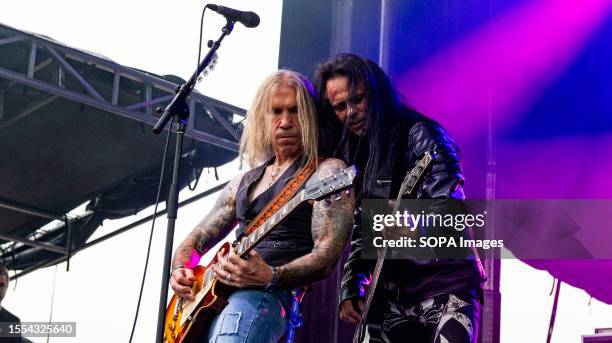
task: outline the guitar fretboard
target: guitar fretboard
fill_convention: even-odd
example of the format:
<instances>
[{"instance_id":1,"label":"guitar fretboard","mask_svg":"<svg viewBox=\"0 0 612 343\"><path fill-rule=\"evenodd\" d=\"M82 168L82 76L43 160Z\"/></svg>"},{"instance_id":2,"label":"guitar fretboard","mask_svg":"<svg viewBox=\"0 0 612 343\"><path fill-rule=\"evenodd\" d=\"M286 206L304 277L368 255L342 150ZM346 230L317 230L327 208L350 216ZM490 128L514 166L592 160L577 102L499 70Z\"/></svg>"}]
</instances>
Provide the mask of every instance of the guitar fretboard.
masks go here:
<instances>
[{"instance_id":1,"label":"guitar fretboard","mask_svg":"<svg viewBox=\"0 0 612 343\"><path fill-rule=\"evenodd\" d=\"M252 233L242 238L235 248L236 254L242 256L255 246L263 237L273 229L275 225L281 221L294 210L297 206L303 202L306 193L302 190L284 205ZM247 232L249 228L248 226L244 231Z\"/></svg>"},{"instance_id":2,"label":"guitar fretboard","mask_svg":"<svg viewBox=\"0 0 612 343\"><path fill-rule=\"evenodd\" d=\"M247 236L243 237L241 241L236 245L235 250L237 255L242 256L250 250L268 233L274 228L274 226L284 219L288 215L299 205L305 200L305 191L303 190L290 200L253 232ZM206 270L204 277L204 284L210 284L215 276L214 272L211 268ZM220 263L216 263L216 267L220 267ZM245 232L250 228L248 227L245 230Z\"/></svg>"}]
</instances>

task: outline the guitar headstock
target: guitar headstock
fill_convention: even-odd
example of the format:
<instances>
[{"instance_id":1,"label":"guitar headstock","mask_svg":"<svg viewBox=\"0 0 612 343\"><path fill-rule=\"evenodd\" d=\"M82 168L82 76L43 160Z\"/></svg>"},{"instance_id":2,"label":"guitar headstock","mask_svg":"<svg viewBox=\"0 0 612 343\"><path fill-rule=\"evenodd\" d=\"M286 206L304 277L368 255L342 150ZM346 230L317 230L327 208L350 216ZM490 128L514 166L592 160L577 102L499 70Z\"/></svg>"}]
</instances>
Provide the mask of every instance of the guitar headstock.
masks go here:
<instances>
[{"instance_id":1,"label":"guitar headstock","mask_svg":"<svg viewBox=\"0 0 612 343\"><path fill-rule=\"evenodd\" d=\"M406 189L403 195L410 194L414 191L414 189L418 182L423 176L426 168L428 167L431 162L433 158L430 152L426 151L423 157L418 161L410 172L405 178L405 182L407 182L405 189Z\"/></svg>"},{"instance_id":2,"label":"guitar headstock","mask_svg":"<svg viewBox=\"0 0 612 343\"><path fill-rule=\"evenodd\" d=\"M307 185L304 191L305 195L304 200L319 200L330 194L335 193L347 188L351 187L357 174L357 168L353 165L318 182L311 185Z\"/></svg>"}]
</instances>

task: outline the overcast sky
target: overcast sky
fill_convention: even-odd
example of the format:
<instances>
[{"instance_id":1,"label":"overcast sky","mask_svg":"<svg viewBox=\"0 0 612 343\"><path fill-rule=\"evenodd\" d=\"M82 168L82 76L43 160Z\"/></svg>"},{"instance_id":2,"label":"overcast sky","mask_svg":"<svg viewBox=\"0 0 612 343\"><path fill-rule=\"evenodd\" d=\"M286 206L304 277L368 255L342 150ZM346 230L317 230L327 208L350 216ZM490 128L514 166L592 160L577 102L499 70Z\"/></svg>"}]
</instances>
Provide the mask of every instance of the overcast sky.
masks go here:
<instances>
[{"instance_id":1,"label":"overcast sky","mask_svg":"<svg viewBox=\"0 0 612 343\"><path fill-rule=\"evenodd\" d=\"M196 67L200 18L205 2L192 0L170 1L148 0L126 0L90 1L64 0L46 1L20 0L3 3L0 13L0 23L19 29L45 35L72 47L102 55L119 64L162 75L171 74L187 79ZM72 258L70 272L65 272L65 264L45 269L28 275L12 283L2 304L25 321L48 321L51 315L54 321L77 321L77 342L128 342L144 265L150 222L126 233L84 251ZM219 52L219 60L215 69L196 87L200 92L228 103L244 108L248 107L260 82L277 68L282 1L219 1L215 3L238 9L254 11L261 17L261 24L256 28L247 28L237 23L233 33L224 40ZM153 342L155 334L166 222L165 217L157 221L150 264L134 342ZM178 244L209 210L215 198L213 196L180 209L174 244ZM205 170L196 192L185 191L180 194L183 200L238 175L237 163L233 162L219 169L220 182ZM217 38L225 21L223 17L208 10L205 17L204 41ZM138 215L119 220L105 222L92 238L101 236L153 212L149 208ZM46 342L45 338L31 338L35 342Z\"/></svg>"}]
</instances>

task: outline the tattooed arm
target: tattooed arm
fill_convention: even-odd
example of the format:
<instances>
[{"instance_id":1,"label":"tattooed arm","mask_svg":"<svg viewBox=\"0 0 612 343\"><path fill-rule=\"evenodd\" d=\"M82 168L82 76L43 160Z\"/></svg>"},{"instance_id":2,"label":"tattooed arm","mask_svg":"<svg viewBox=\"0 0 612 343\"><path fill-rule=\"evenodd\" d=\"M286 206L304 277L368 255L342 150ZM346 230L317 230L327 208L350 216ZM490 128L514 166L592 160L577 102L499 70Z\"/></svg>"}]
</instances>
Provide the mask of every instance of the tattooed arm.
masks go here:
<instances>
[{"instance_id":1,"label":"tattooed arm","mask_svg":"<svg viewBox=\"0 0 612 343\"><path fill-rule=\"evenodd\" d=\"M219 241L231 228L231 224L235 218L235 198L238 186L242 176L238 176L229 182L224 188L211 211L195 228L178 247L175 253L172 263L172 267L181 265L185 267L174 270L170 279L170 285L177 295L185 299L193 300L193 296L191 287L195 279L192 268L198 263L200 258L208 249Z\"/></svg>"},{"instance_id":2,"label":"tattooed arm","mask_svg":"<svg viewBox=\"0 0 612 343\"><path fill-rule=\"evenodd\" d=\"M230 181L224 188L218 198L213 208L178 247L174 256L172 266L183 265L189 268L193 268L203 254L212 246L225 236L224 234L228 233L235 218L235 196L242 176L238 176Z\"/></svg>"},{"instance_id":3,"label":"tattooed arm","mask_svg":"<svg viewBox=\"0 0 612 343\"><path fill-rule=\"evenodd\" d=\"M352 191L350 196L343 195L341 199L332 201L331 204L326 204L324 200L314 202L313 207L311 228L314 247L310 253L280 267L280 274L279 285L283 287L292 287L298 285L303 285L323 279L330 274L341 255L351 231L353 223L353 211L354 203ZM312 177L321 180L346 167L343 161L336 159L328 159L319 166L317 173Z\"/></svg>"}]
</instances>

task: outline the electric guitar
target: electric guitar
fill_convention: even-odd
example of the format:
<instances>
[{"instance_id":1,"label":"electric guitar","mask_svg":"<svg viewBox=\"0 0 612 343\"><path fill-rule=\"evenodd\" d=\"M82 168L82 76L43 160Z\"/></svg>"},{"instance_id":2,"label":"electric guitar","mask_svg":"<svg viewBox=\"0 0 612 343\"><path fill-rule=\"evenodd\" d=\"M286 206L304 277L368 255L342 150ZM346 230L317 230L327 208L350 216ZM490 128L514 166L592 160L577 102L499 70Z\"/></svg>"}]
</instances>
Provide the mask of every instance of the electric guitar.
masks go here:
<instances>
[{"instance_id":1,"label":"electric guitar","mask_svg":"<svg viewBox=\"0 0 612 343\"><path fill-rule=\"evenodd\" d=\"M193 270L196 280L192 286L193 301L188 301L174 294L166 310L164 333L164 343L202 342L202 336L207 334L211 321L227 304L227 298L236 289L218 282L212 267L218 262L216 253L214 259L206 266L197 265ZM303 189L287 202L272 215L263 221L258 222L254 221L243 232L251 232L251 227L258 227L250 234L242 238L240 242L236 243L234 248L237 255L244 256L260 242L270 231L299 205L305 201L322 199L329 195L335 194L334 199L339 200L342 196L341 191L351 187L356 174L356 167L352 166L313 184L306 183ZM228 241L220 247L219 252L224 256L229 253L231 245Z\"/></svg>"},{"instance_id":2,"label":"electric guitar","mask_svg":"<svg viewBox=\"0 0 612 343\"><path fill-rule=\"evenodd\" d=\"M353 337L353 343L360 343L365 342L369 343L382 342L381 338L381 326L368 320L371 313L372 302L374 298L380 275L387 252L387 248L385 247L378 250L378 255L376 263L369 286L364 304L361 321L358 324ZM399 189L392 213L396 213L400 207L401 200L404 195L412 195L417 185L423 177L432 159L431 155L428 150L424 155L406 175Z\"/></svg>"}]
</instances>

